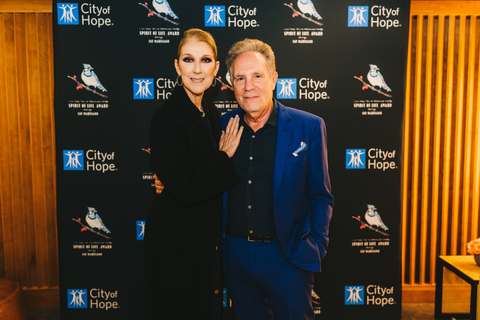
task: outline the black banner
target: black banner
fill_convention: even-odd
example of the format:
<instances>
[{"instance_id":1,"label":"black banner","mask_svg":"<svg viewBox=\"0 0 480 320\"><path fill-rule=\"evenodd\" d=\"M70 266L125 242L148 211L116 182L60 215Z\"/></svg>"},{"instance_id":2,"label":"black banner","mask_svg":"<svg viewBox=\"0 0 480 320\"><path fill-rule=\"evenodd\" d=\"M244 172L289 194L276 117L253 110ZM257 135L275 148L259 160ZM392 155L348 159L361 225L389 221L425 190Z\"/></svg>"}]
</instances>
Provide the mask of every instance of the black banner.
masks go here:
<instances>
[{"instance_id":1,"label":"black banner","mask_svg":"<svg viewBox=\"0 0 480 320\"><path fill-rule=\"evenodd\" d=\"M174 67L178 44L185 30L195 27L211 32L217 43L220 63L219 82L205 93L222 113L238 107L226 77L227 70L223 60L232 44L245 38L257 38L271 45L276 55L279 78L274 96L285 105L307 111L324 118L327 125L330 173L335 203L330 233L330 248L322 265L323 273L315 275L314 306L318 319L401 319L400 222L400 170L406 58L408 36L409 0L363 1L299 0L295 2L269 1L219 1L210 2L179 0L143 2L96 0L91 2L53 3L55 59L55 105L57 148L57 182L61 309L62 319L139 319L142 313L142 243L145 220L153 195L153 175L149 162L148 128L152 113L171 93L177 76ZM192 298L185 287L185 305Z\"/></svg>"}]
</instances>

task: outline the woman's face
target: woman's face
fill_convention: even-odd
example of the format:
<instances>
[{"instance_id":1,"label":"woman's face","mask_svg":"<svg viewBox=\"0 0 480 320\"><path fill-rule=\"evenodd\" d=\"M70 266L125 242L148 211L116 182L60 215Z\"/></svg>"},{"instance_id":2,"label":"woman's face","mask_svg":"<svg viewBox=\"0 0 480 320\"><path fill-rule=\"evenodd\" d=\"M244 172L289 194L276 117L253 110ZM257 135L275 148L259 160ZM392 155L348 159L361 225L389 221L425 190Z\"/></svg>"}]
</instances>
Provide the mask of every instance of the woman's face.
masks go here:
<instances>
[{"instance_id":1,"label":"woman's face","mask_svg":"<svg viewBox=\"0 0 480 320\"><path fill-rule=\"evenodd\" d=\"M203 97L204 91L210 87L214 77L218 71L219 66L219 62L214 60L214 53L211 47L207 43L191 39L185 43L181 49L179 60L175 60L175 66L177 73L182 76L183 86L190 98L194 103Z\"/></svg>"}]
</instances>

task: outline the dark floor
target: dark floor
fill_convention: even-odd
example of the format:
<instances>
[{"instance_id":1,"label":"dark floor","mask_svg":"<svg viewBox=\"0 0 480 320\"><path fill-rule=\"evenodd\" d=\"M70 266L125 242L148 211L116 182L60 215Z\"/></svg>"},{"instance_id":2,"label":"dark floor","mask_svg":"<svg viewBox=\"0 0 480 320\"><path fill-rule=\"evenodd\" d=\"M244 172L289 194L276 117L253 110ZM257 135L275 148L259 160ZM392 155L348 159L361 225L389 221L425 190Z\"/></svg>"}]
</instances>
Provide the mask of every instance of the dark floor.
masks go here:
<instances>
[{"instance_id":1,"label":"dark floor","mask_svg":"<svg viewBox=\"0 0 480 320\"><path fill-rule=\"evenodd\" d=\"M60 320L60 309L55 307L32 307L28 309L28 320Z\"/></svg>"},{"instance_id":2,"label":"dark floor","mask_svg":"<svg viewBox=\"0 0 480 320\"><path fill-rule=\"evenodd\" d=\"M402 306L402 313L401 320L434 320L434 303L404 303Z\"/></svg>"},{"instance_id":3,"label":"dark floor","mask_svg":"<svg viewBox=\"0 0 480 320\"><path fill-rule=\"evenodd\" d=\"M434 303L405 303L402 307L402 320L434 320ZM28 320L60 320L60 315L59 308L29 308L29 316Z\"/></svg>"},{"instance_id":4,"label":"dark floor","mask_svg":"<svg viewBox=\"0 0 480 320\"><path fill-rule=\"evenodd\" d=\"M434 309L435 303L404 303L402 306L402 313L401 320L434 320ZM454 320L462 320L464 319L458 318L451 318ZM468 319L470 318L465 318Z\"/></svg>"}]
</instances>

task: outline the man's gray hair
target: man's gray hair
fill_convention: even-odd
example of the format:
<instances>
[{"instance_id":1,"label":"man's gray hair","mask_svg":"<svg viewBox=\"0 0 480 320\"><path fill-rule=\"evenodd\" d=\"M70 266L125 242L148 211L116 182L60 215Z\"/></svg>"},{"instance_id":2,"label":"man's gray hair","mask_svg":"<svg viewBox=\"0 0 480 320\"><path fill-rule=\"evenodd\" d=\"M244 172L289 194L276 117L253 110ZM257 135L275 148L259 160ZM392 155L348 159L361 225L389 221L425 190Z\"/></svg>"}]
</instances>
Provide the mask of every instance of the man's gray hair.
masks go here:
<instances>
[{"instance_id":1,"label":"man's gray hair","mask_svg":"<svg viewBox=\"0 0 480 320\"><path fill-rule=\"evenodd\" d=\"M275 56L273 51L271 47L267 44L257 39L250 39L246 38L233 44L227 55L226 60L226 65L229 72L233 77L232 71L233 65L236 58L240 55L247 52L257 52L262 54L266 59L267 67L272 77L276 70L275 63Z\"/></svg>"}]
</instances>

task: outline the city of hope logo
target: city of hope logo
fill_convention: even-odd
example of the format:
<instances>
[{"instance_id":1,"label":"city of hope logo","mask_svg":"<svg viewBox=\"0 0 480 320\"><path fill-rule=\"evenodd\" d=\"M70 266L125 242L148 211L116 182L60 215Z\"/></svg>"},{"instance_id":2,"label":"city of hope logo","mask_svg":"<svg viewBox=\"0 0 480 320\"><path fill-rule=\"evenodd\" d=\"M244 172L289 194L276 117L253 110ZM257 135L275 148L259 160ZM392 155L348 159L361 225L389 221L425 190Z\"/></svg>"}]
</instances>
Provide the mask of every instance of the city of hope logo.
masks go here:
<instances>
[{"instance_id":1,"label":"city of hope logo","mask_svg":"<svg viewBox=\"0 0 480 320\"><path fill-rule=\"evenodd\" d=\"M368 27L368 23L369 7L367 6L349 6L348 9L348 27Z\"/></svg>"},{"instance_id":2,"label":"city of hope logo","mask_svg":"<svg viewBox=\"0 0 480 320\"><path fill-rule=\"evenodd\" d=\"M365 153L366 155L366 150L364 149L347 149L346 152L346 169L365 169L366 158Z\"/></svg>"},{"instance_id":3,"label":"city of hope logo","mask_svg":"<svg viewBox=\"0 0 480 320\"><path fill-rule=\"evenodd\" d=\"M345 305L364 305L364 286L345 286Z\"/></svg>"},{"instance_id":4,"label":"city of hope logo","mask_svg":"<svg viewBox=\"0 0 480 320\"><path fill-rule=\"evenodd\" d=\"M137 240L144 240L145 231L145 227L146 221L142 220L137 220L136 223L136 230Z\"/></svg>"},{"instance_id":5,"label":"city of hope logo","mask_svg":"<svg viewBox=\"0 0 480 320\"><path fill-rule=\"evenodd\" d=\"M279 78L277 81L277 93L276 98L279 99L296 99L297 97L297 79L293 78Z\"/></svg>"},{"instance_id":6,"label":"city of hope logo","mask_svg":"<svg viewBox=\"0 0 480 320\"><path fill-rule=\"evenodd\" d=\"M133 79L134 100L135 99L154 99L154 80L153 78L149 78L147 79Z\"/></svg>"},{"instance_id":7,"label":"city of hope logo","mask_svg":"<svg viewBox=\"0 0 480 320\"><path fill-rule=\"evenodd\" d=\"M64 150L63 153L64 170L84 170L84 159L83 150Z\"/></svg>"},{"instance_id":8,"label":"city of hope logo","mask_svg":"<svg viewBox=\"0 0 480 320\"><path fill-rule=\"evenodd\" d=\"M87 300L87 289L67 289L68 297L68 308L87 308L87 303L86 298Z\"/></svg>"},{"instance_id":9,"label":"city of hope logo","mask_svg":"<svg viewBox=\"0 0 480 320\"><path fill-rule=\"evenodd\" d=\"M78 4L76 3L58 3L57 6L57 11L58 25L78 25L79 23Z\"/></svg>"},{"instance_id":10,"label":"city of hope logo","mask_svg":"<svg viewBox=\"0 0 480 320\"><path fill-rule=\"evenodd\" d=\"M225 27L226 18L225 17L225 6L216 6L206 5L204 8L205 26L208 27Z\"/></svg>"},{"instance_id":11,"label":"city of hope logo","mask_svg":"<svg viewBox=\"0 0 480 320\"><path fill-rule=\"evenodd\" d=\"M111 14L110 6L105 7L90 3L82 3L79 7L78 3L57 3L57 21L58 25L79 25L81 19L81 25L86 26L93 26L100 28L105 26L109 27L114 25L110 18L107 17ZM79 11L79 10L81 11L81 16Z\"/></svg>"}]
</instances>

